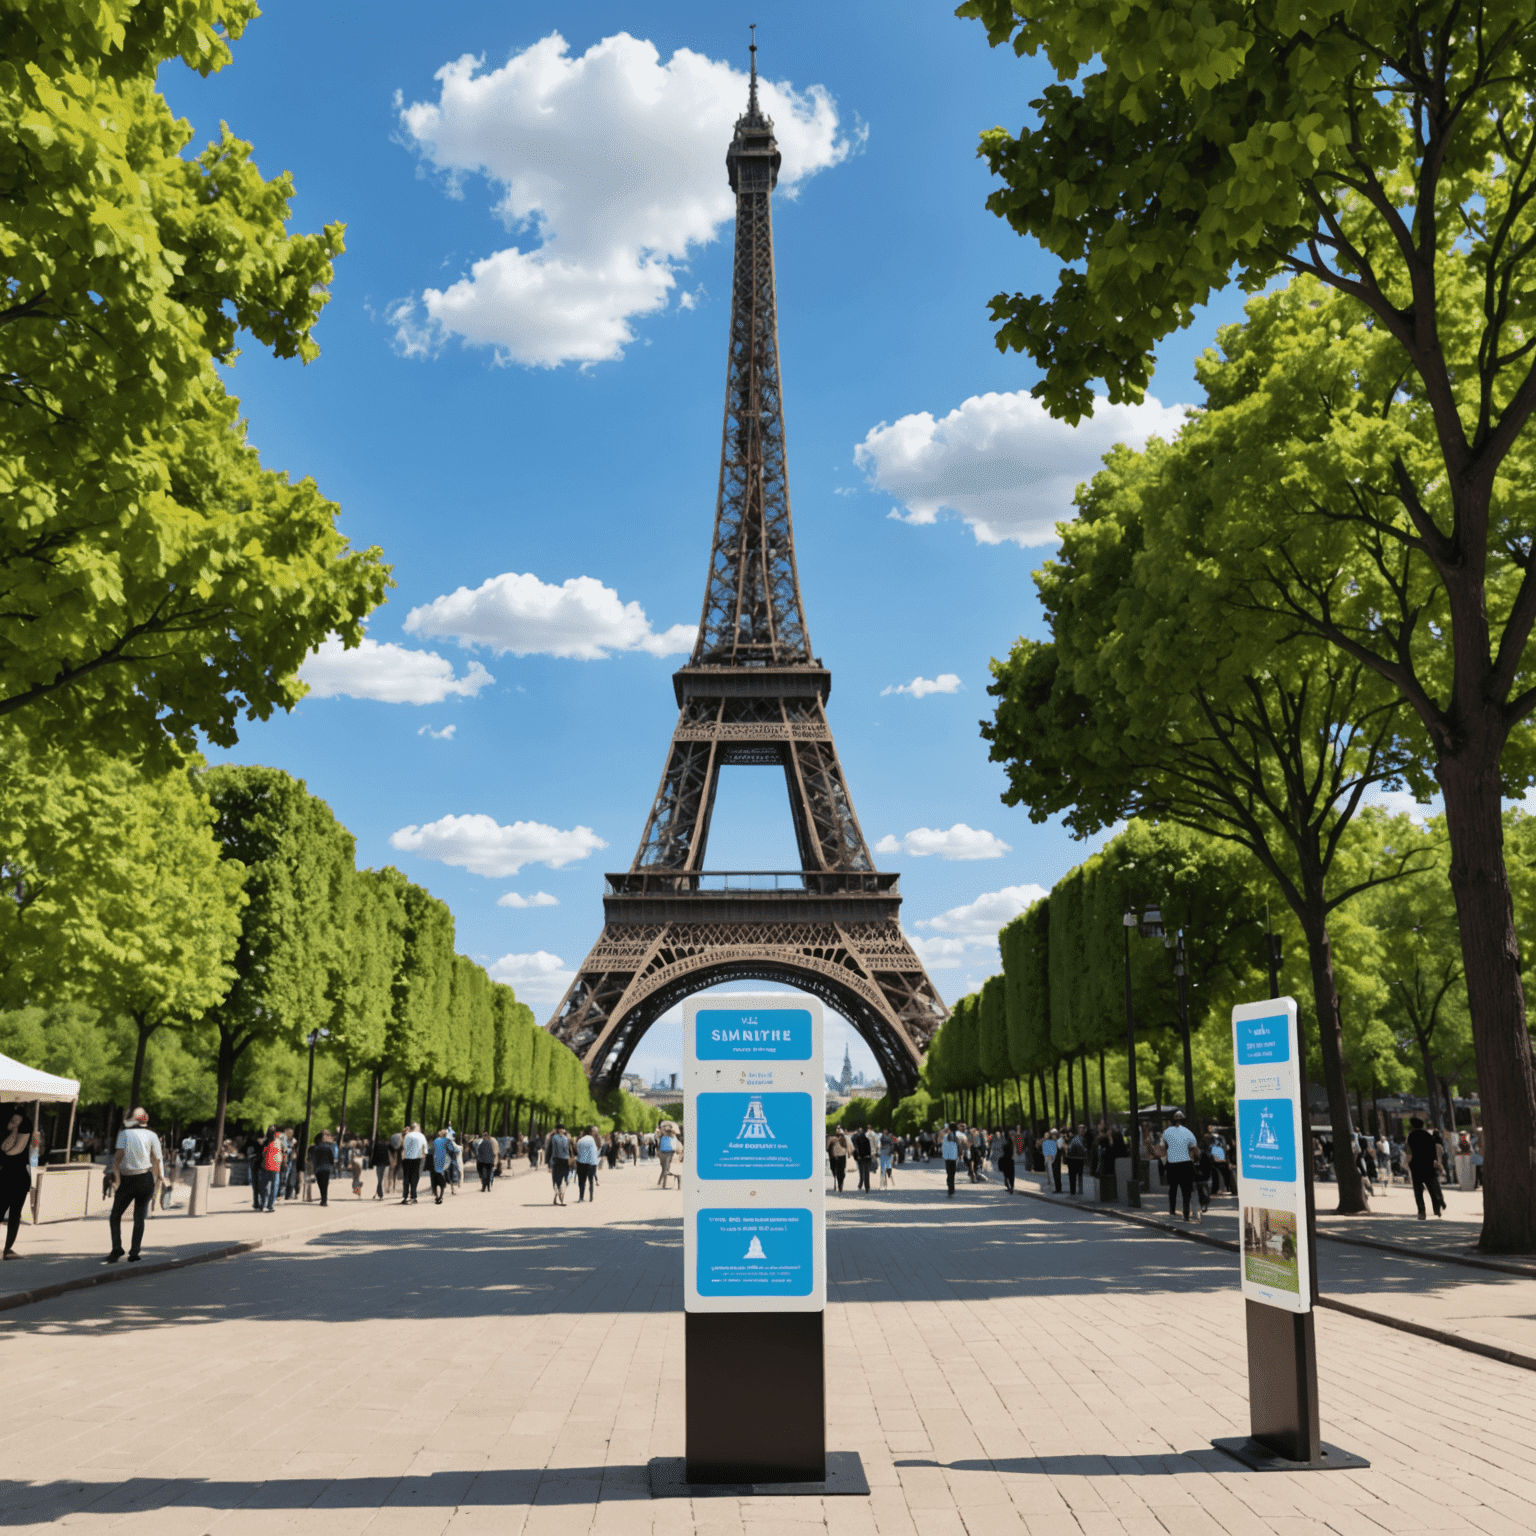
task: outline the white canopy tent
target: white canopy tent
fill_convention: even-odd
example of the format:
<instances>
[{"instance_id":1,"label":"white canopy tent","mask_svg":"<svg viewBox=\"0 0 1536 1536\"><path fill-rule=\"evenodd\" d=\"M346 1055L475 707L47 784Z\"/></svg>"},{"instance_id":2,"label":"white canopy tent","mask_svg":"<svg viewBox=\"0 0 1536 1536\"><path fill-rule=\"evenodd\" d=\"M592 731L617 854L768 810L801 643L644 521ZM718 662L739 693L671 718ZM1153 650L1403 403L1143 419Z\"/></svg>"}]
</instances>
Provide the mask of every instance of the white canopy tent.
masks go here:
<instances>
[{"instance_id":1,"label":"white canopy tent","mask_svg":"<svg viewBox=\"0 0 1536 1536\"><path fill-rule=\"evenodd\" d=\"M48 1103L72 1102L79 1097L79 1082L28 1067L0 1053L0 1101L9 1102Z\"/></svg>"}]
</instances>

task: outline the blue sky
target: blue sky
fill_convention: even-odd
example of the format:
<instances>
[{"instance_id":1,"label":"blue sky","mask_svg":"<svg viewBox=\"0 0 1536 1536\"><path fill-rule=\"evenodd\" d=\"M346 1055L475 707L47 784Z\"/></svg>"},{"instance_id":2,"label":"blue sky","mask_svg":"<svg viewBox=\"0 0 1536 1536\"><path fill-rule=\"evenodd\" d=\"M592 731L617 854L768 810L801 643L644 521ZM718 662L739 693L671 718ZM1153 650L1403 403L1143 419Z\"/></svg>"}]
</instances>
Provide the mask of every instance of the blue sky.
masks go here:
<instances>
[{"instance_id":1,"label":"blue sky","mask_svg":"<svg viewBox=\"0 0 1536 1536\"><path fill-rule=\"evenodd\" d=\"M999 289L1049 290L1053 265L984 209L990 178L973 150L982 128L1022 123L1046 73L935 6L778 4L770 14L713 5L310 6L275 0L212 80L167 68L162 89L205 142L223 121L253 143L263 172L292 171L296 228L344 220L348 239L309 368L248 352L230 372L266 464L317 479L354 544L383 546L398 586L369 625L370 653L316 661L313 693L291 716L246 727L230 759L274 764L304 778L357 836L360 864L394 863L453 907L461 949L513 983L544 1020L600 929L602 873L631 863L676 719L670 677L701 606L717 479L732 236L723 155L745 93L747 22L759 19L760 58L786 162L774 215L791 492L809 634L834 676L829 713L863 828L902 879L904 924L951 1002L995 968L994 929L1085 854L1081 844L1000 804L1003 778L978 736L991 657L1042 626L1030 579L1076 484L1117 437L1167 429L1194 394L1192 358L1239 309L1234 295L1164 350L1148 405L1067 430L1027 401L1033 366L995 349L985 301ZM724 774L711 833L710 868L782 868L798 864L779 771L736 767ZM676 1032L658 1025L635 1057L646 1073L677 1068ZM848 1031L828 1021L829 1069L840 1064Z\"/></svg>"}]
</instances>

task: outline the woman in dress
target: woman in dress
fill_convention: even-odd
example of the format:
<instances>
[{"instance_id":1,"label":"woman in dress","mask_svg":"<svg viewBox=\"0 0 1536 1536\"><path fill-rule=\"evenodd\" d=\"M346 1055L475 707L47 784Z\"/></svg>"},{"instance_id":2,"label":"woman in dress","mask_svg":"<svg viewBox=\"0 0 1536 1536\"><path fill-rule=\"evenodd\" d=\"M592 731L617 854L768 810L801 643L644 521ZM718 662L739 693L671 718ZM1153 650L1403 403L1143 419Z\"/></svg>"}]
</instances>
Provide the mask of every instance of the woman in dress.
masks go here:
<instances>
[{"instance_id":1,"label":"woman in dress","mask_svg":"<svg viewBox=\"0 0 1536 1536\"><path fill-rule=\"evenodd\" d=\"M19 1258L14 1249L26 1198L31 1189L30 1150L32 1126L29 1118L18 1109L10 1114L5 1135L0 1142L0 1215L6 1222L6 1233L2 1259L9 1260Z\"/></svg>"}]
</instances>

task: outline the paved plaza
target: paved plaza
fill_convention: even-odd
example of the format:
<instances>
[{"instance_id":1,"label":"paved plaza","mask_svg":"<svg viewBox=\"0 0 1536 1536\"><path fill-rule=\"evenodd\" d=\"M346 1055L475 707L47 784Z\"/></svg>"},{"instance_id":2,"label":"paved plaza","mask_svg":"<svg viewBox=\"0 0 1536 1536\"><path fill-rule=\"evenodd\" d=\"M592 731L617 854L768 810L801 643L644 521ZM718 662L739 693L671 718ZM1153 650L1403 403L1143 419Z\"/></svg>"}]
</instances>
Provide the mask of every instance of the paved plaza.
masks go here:
<instances>
[{"instance_id":1,"label":"paved plaza","mask_svg":"<svg viewBox=\"0 0 1536 1536\"><path fill-rule=\"evenodd\" d=\"M0 1438L0 1527L207 1536L237 1533L529 1533L919 1533L928 1536L1215 1536L1444 1532L1529 1533L1536 1524L1536 1373L1330 1311L1317 1315L1324 1436L1371 1459L1369 1471L1303 1475L1247 1473L1208 1444L1248 1428L1243 1313L1230 1254L1069 1207L965 1184L951 1203L937 1171L905 1169L897 1191L829 1199L828 1446L862 1454L869 1497L651 1500L646 1463L684 1451L680 1198L644 1167L605 1174L597 1205L552 1209L541 1175L503 1179L489 1196L469 1187L441 1207L348 1202L268 1219L233 1210L210 1220L266 1238L258 1251L0 1311L0 1361L9 1409ZM1536 1312L1536 1281L1323 1243L1323 1285L1442 1316L1459 1306L1517 1328ZM750 1362L741 1375L741 1413L754 1411Z\"/></svg>"}]
</instances>

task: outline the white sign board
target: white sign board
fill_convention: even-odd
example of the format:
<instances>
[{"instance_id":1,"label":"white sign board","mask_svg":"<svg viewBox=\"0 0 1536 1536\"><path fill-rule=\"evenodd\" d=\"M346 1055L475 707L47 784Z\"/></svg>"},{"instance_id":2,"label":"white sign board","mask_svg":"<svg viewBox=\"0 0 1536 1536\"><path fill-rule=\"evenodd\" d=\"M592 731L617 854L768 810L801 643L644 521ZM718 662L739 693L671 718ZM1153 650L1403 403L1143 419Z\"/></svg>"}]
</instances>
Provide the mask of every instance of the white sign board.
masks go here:
<instances>
[{"instance_id":1,"label":"white sign board","mask_svg":"<svg viewBox=\"0 0 1536 1536\"><path fill-rule=\"evenodd\" d=\"M824 1140L825 1098L822 1008L816 999L780 993L764 995L726 994L691 999L684 1008L684 1116L685 1310L692 1312L822 1311L826 1293Z\"/></svg>"},{"instance_id":2,"label":"white sign board","mask_svg":"<svg viewBox=\"0 0 1536 1536\"><path fill-rule=\"evenodd\" d=\"M1233 1012L1236 1123L1235 1134L1241 1241L1241 1289L1246 1298L1297 1313L1311 1310L1311 1283L1304 1158L1310 1156L1310 1138L1303 1105L1304 1073L1300 1057L1295 1000L1289 997L1235 1006Z\"/></svg>"}]
</instances>

